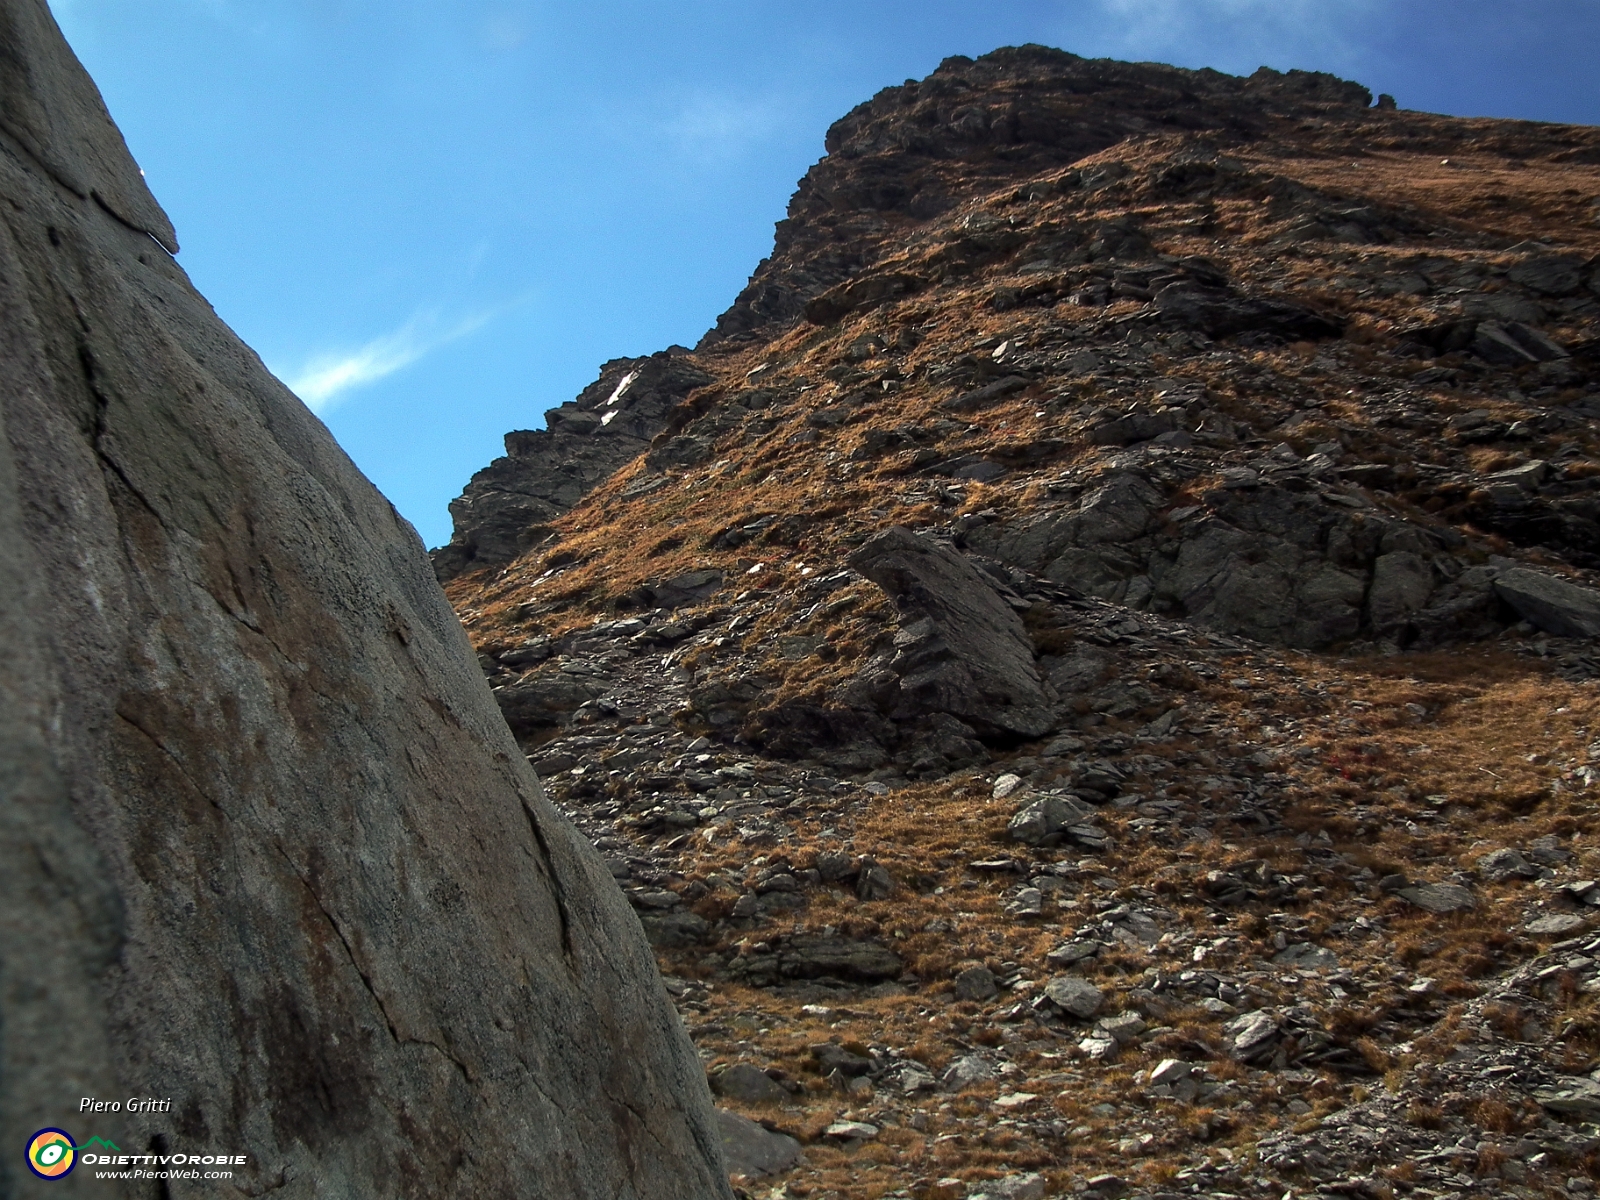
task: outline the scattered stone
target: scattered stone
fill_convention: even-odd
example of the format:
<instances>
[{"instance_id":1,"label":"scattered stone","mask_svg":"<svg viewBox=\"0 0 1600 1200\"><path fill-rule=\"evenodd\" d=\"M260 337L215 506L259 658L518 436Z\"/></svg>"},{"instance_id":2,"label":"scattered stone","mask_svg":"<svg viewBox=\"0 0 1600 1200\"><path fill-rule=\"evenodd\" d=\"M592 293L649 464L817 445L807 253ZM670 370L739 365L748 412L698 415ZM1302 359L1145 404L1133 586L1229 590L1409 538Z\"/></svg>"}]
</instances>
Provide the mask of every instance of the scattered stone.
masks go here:
<instances>
[{"instance_id":1,"label":"scattered stone","mask_svg":"<svg viewBox=\"0 0 1600 1200\"><path fill-rule=\"evenodd\" d=\"M1080 830L1094 841L1099 828L1084 824L1094 812L1091 808L1065 796L1050 793L1033 800L1017 813L1008 824L1008 832L1012 838L1029 845L1044 847L1058 844L1068 836L1078 836Z\"/></svg>"},{"instance_id":2,"label":"scattered stone","mask_svg":"<svg viewBox=\"0 0 1600 1200\"><path fill-rule=\"evenodd\" d=\"M957 1058L949 1065L941 1078L941 1082L948 1091L957 1091L970 1086L993 1079L995 1074L993 1065L981 1055L969 1054Z\"/></svg>"},{"instance_id":3,"label":"scattered stone","mask_svg":"<svg viewBox=\"0 0 1600 1200\"><path fill-rule=\"evenodd\" d=\"M1021 776L1007 773L1000 776L995 780L991 794L993 799L1006 799L1026 787L1025 782Z\"/></svg>"},{"instance_id":4,"label":"scattered stone","mask_svg":"<svg viewBox=\"0 0 1600 1200\"><path fill-rule=\"evenodd\" d=\"M1097 1031L1111 1037L1120 1045L1127 1045L1137 1041L1138 1037L1148 1028L1147 1022L1137 1012L1124 1012L1115 1016L1101 1019L1096 1026Z\"/></svg>"},{"instance_id":5,"label":"scattered stone","mask_svg":"<svg viewBox=\"0 0 1600 1200\"><path fill-rule=\"evenodd\" d=\"M1323 947L1310 943L1294 943L1274 955L1272 961L1276 965L1285 966L1302 971L1336 971L1340 965L1337 955Z\"/></svg>"},{"instance_id":6,"label":"scattered stone","mask_svg":"<svg viewBox=\"0 0 1600 1200\"><path fill-rule=\"evenodd\" d=\"M1534 862L1547 867L1562 866L1575 860L1576 856L1572 851L1561 846L1559 838L1554 834L1542 836L1530 843L1528 855Z\"/></svg>"},{"instance_id":7,"label":"scattered stone","mask_svg":"<svg viewBox=\"0 0 1600 1200\"><path fill-rule=\"evenodd\" d=\"M1147 1081L1151 1086L1170 1085L1190 1078L1199 1070L1193 1065L1171 1057L1161 1061L1151 1072Z\"/></svg>"},{"instance_id":8,"label":"scattered stone","mask_svg":"<svg viewBox=\"0 0 1600 1200\"><path fill-rule=\"evenodd\" d=\"M818 1064L819 1070L825 1076L837 1071L850 1078L868 1074L875 1065L871 1058L856 1054L833 1042L810 1046L810 1053Z\"/></svg>"},{"instance_id":9,"label":"scattered stone","mask_svg":"<svg viewBox=\"0 0 1600 1200\"><path fill-rule=\"evenodd\" d=\"M1079 1041L1078 1048L1086 1056L1097 1061L1109 1061L1115 1058L1119 1050L1119 1043L1115 1038L1097 1033L1093 1033Z\"/></svg>"},{"instance_id":10,"label":"scattered stone","mask_svg":"<svg viewBox=\"0 0 1600 1200\"><path fill-rule=\"evenodd\" d=\"M863 901L883 900L895 892L895 882L885 867L875 864L864 864L858 876L857 889L857 898Z\"/></svg>"},{"instance_id":11,"label":"scattered stone","mask_svg":"<svg viewBox=\"0 0 1600 1200\"><path fill-rule=\"evenodd\" d=\"M1021 890L1013 901L1005 908L1008 915L1020 917L1030 917L1042 915L1043 909L1043 895L1040 889L1029 887Z\"/></svg>"},{"instance_id":12,"label":"scattered stone","mask_svg":"<svg viewBox=\"0 0 1600 1200\"><path fill-rule=\"evenodd\" d=\"M1280 1029L1280 1023L1276 1014L1267 1010L1258 1010L1238 1018L1223 1027L1231 1036L1230 1048L1234 1057L1247 1061L1252 1061L1264 1055L1276 1040Z\"/></svg>"},{"instance_id":13,"label":"scattered stone","mask_svg":"<svg viewBox=\"0 0 1600 1200\"><path fill-rule=\"evenodd\" d=\"M966 1200L1042 1200L1046 1193L1046 1179L1036 1172L1006 1177L998 1180L986 1180L978 1186L978 1190L966 1192Z\"/></svg>"},{"instance_id":14,"label":"scattered stone","mask_svg":"<svg viewBox=\"0 0 1600 1200\"><path fill-rule=\"evenodd\" d=\"M840 1121L830 1124L824 1131L825 1137L843 1141L855 1140L862 1141L872 1140L878 1137L880 1131L878 1126L858 1121Z\"/></svg>"},{"instance_id":15,"label":"scattered stone","mask_svg":"<svg viewBox=\"0 0 1600 1200\"><path fill-rule=\"evenodd\" d=\"M1003 1110L1007 1110L1026 1107L1039 1098L1036 1094L1027 1092L1010 1092L996 1098L993 1105Z\"/></svg>"},{"instance_id":16,"label":"scattered stone","mask_svg":"<svg viewBox=\"0 0 1600 1200\"><path fill-rule=\"evenodd\" d=\"M1540 870L1516 849L1502 848L1481 856L1476 862L1476 868L1485 879L1491 882L1499 882L1509 878L1533 879L1539 877Z\"/></svg>"},{"instance_id":17,"label":"scattered stone","mask_svg":"<svg viewBox=\"0 0 1600 1200\"><path fill-rule=\"evenodd\" d=\"M1076 940L1064 944L1048 952L1045 958L1049 964L1056 967L1068 967L1094 956L1100 952L1101 946L1100 942L1089 940Z\"/></svg>"}]
</instances>

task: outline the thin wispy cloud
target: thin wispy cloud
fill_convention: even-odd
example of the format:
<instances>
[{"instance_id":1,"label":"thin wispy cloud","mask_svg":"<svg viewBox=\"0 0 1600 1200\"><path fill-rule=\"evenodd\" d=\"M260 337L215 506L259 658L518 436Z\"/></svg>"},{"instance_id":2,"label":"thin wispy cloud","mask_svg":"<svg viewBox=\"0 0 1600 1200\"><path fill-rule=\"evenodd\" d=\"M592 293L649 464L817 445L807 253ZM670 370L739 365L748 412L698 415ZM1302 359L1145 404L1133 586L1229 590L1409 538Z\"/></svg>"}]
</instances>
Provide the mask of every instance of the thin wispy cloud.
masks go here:
<instances>
[{"instance_id":1,"label":"thin wispy cloud","mask_svg":"<svg viewBox=\"0 0 1600 1200\"><path fill-rule=\"evenodd\" d=\"M375 338L352 350L319 354L310 359L301 370L287 381L290 388L316 413L329 411L347 392L369 385L406 368L433 351L474 332L490 321L497 314L487 311L448 324L433 313L418 314L394 331Z\"/></svg>"},{"instance_id":2,"label":"thin wispy cloud","mask_svg":"<svg viewBox=\"0 0 1600 1200\"><path fill-rule=\"evenodd\" d=\"M779 125L779 106L771 100L754 100L729 96L700 95L687 99L665 123L665 133L682 150L701 158L723 158L735 155L775 134Z\"/></svg>"}]
</instances>

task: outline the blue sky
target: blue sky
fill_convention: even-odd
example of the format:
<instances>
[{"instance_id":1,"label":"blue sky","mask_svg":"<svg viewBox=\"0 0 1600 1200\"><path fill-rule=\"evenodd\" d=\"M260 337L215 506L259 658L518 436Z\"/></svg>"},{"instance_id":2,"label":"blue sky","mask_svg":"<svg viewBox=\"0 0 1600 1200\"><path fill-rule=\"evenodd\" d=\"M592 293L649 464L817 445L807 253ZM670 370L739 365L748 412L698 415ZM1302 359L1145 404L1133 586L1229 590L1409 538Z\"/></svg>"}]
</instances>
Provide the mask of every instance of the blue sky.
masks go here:
<instances>
[{"instance_id":1,"label":"blue sky","mask_svg":"<svg viewBox=\"0 0 1600 1200\"><path fill-rule=\"evenodd\" d=\"M504 431L541 425L543 411L575 395L608 359L697 341L764 255L796 181L820 154L826 126L880 88L931 72L943 57L1038 41L1085 55L1163 61L1246 74L1260 65L1328 70L1395 95L1403 108L1600 124L1600 0L806 0L589 0L51 0L56 17L95 79L183 241L179 260L219 312L326 421L342 445L434 546L449 538L448 500L501 449Z\"/></svg>"}]
</instances>

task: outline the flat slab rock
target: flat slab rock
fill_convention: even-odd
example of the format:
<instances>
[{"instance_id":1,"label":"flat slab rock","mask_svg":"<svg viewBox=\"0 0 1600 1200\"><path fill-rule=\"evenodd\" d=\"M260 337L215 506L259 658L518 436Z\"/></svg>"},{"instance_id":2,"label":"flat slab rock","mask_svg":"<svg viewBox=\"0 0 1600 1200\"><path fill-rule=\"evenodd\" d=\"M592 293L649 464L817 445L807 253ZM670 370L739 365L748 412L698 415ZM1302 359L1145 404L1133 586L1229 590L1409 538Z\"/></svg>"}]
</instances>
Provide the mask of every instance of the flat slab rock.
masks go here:
<instances>
[{"instance_id":1,"label":"flat slab rock","mask_svg":"<svg viewBox=\"0 0 1600 1200\"><path fill-rule=\"evenodd\" d=\"M1275 965L1285 966L1304 971L1336 971L1340 965L1337 955L1323 947L1310 943L1297 943L1290 945L1273 956L1272 961Z\"/></svg>"},{"instance_id":2,"label":"flat slab rock","mask_svg":"<svg viewBox=\"0 0 1600 1200\"><path fill-rule=\"evenodd\" d=\"M0 499L0 964L27 963L27 985L0 988L0 1107L8 1146L38 1127L73 1125L81 1096L172 1096L173 1112L121 1114L88 1130L128 1148L247 1154L231 1183L244 1194L691 1200L731 1196L703 1069L669 1002L641 929L599 856L550 805L506 728L414 531L350 461L322 423L224 326L163 247L176 248L171 229L43 0L0 0Z\"/></svg>"},{"instance_id":3,"label":"flat slab rock","mask_svg":"<svg viewBox=\"0 0 1600 1200\"><path fill-rule=\"evenodd\" d=\"M712 1088L719 1095L739 1102L756 1104L780 1102L789 1099L789 1093L760 1068L748 1063L737 1063L712 1078Z\"/></svg>"},{"instance_id":4,"label":"flat slab rock","mask_svg":"<svg viewBox=\"0 0 1600 1200\"><path fill-rule=\"evenodd\" d=\"M1552 1086L1536 1088L1532 1093L1534 1099L1545 1108L1553 1112L1592 1118L1600 1114L1600 1084L1588 1077L1565 1077Z\"/></svg>"},{"instance_id":5,"label":"flat slab rock","mask_svg":"<svg viewBox=\"0 0 1600 1200\"><path fill-rule=\"evenodd\" d=\"M1558 636L1586 638L1600 636L1600 593L1556 576L1521 568L1501 571L1494 580L1494 591L1523 617L1537 627Z\"/></svg>"},{"instance_id":6,"label":"flat slab rock","mask_svg":"<svg viewBox=\"0 0 1600 1200\"><path fill-rule=\"evenodd\" d=\"M1466 887L1455 884L1424 884L1400 889L1397 893L1400 897L1415 906L1436 914L1444 914L1473 910L1477 903L1473 893Z\"/></svg>"},{"instance_id":7,"label":"flat slab rock","mask_svg":"<svg viewBox=\"0 0 1600 1200\"><path fill-rule=\"evenodd\" d=\"M1570 913L1557 913L1536 918L1528 922L1524 927L1528 933L1544 936L1565 936L1586 928L1587 922L1581 915Z\"/></svg>"}]
</instances>

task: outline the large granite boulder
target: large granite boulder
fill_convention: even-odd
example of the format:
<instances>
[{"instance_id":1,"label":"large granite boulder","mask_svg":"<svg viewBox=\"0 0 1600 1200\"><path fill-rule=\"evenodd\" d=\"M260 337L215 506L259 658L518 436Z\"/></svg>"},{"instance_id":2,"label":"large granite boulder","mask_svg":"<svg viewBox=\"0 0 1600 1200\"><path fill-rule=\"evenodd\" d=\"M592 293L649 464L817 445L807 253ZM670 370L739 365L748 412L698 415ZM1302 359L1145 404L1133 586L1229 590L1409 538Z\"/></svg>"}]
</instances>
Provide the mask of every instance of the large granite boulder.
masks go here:
<instances>
[{"instance_id":1,"label":"large granite boulder","mask_svg":"<svg viewBox=\"0 0 1600 1200\"><path fill-rule=\"evenodd\" d=\"M322 426L222 324L168 254L173 233L42 0L0 0L0 592L0 1143L16 1148L45 1125L115 1141L126 1154L246 1154L231 1183L243 1194L285 1196L730 1197L702 1068L665 994L638 924L599 858L549 805L506 729L414 532L354 467ZM81 1097L171 1099L169 1110L79 1116ZM50 1189L10 1150L0 1158L0 1195ZM169 1180L162 1194L193 1195L201 1185Z\"/></svg>"}]
</instances>

